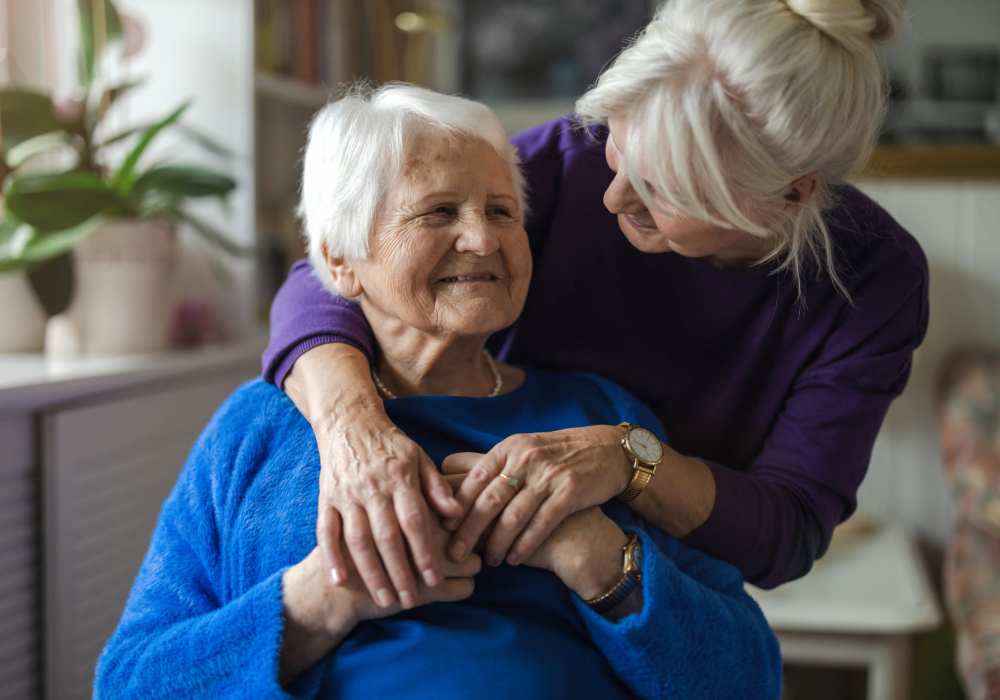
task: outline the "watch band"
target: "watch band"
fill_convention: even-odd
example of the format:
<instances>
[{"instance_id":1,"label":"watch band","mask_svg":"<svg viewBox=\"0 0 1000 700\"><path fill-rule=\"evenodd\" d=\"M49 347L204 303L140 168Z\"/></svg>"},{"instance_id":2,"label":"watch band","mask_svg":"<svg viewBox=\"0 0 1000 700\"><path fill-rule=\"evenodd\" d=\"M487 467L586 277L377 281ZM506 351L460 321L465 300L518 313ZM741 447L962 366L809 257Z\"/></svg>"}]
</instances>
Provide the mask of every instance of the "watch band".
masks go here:
<instances>
[{"instance_id":1,"label":"watch band","mask_svg":"<svg viewBox=\"0 0 1000 700\"><path fill-rule=\"evenodd\" d=\"M634 500L646 487L652 479L653 472L639 465L638 459L634 459L633 466L633 473L630 481L626 489L617 498L626 503Z\"/></svg>"},{"instance_id":2,"label":"watch band","mask_svg":"<svg viewBox=\"0 0 1000 700\"><path fill-rule=\"evenodd\" d=\"M626 438L622 440L622 448L633 460L633 470L631 478L624 491L617 496L618 500L628 503L634 500L647 487L654 475L654 470L641 464L637 455L631 452L628 447L626 440L629 432L633 426L631 423L623 422L618 425L626 429Z\"/></svg>"},{"instance_id":3,"label":"watch band","mask_svg":"<svg viewBox=\"0 0 1000 700\"><path fill-rule=\"evenodd\" d=\"M626 599L637 588L641 581L641 570L638 563L641 555L641 544L637 535L632 533L623 548L623 572L622 576L611 589L603 594L585 601L596 613L604 614L614 609Z\"/></svg>"}]
</instances>

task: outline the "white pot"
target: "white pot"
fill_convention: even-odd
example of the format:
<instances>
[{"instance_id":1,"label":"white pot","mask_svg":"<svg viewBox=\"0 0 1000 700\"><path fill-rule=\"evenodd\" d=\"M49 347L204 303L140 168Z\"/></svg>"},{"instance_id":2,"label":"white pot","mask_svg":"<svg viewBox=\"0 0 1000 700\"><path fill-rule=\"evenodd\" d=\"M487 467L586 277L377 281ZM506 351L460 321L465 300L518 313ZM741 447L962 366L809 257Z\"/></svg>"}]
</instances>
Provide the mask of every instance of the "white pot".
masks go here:
<instances>
[{"instance_id":1,"label":"white pot","mask_svg":"<svg viewBox=\"0 0 1000 700\"><path fill-rule=\"evenodd\" d=\"M7 353L41 351L43 346L46 320L45 311L38 301L24 273L1 273L0 278L0 352Z\"/></svg>"},{"instance_id":2,"label":"white pot","mask_svg":"<svg viewBox=\"0 0 1000 700\"><path fill-rule=\"evenodd\" d=\"M171 314L173 308L172 281L177 255L177 243L173 226L168 222L157 220L127 220L106 223L78 245L74 252L76 260L76 288L71 309L67 314L78 335L77 344L82 352L90 354L117 354L161 351L167 347Z\"/></svg>"}]
</instances>

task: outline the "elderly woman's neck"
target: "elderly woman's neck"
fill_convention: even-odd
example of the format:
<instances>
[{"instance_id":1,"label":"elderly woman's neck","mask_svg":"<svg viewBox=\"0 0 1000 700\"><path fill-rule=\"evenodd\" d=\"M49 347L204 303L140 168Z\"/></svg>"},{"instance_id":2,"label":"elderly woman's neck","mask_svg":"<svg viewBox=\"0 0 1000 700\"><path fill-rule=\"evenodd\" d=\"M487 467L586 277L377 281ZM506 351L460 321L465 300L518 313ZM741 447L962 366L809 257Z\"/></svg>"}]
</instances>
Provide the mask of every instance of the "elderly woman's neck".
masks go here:
<instances>
[{"instance_id":1,"label":"elderly woman's neck","mask_svg":"<svg viewBox=\"0 0 1000 700\"><path fill-rule=\"evenodd\" d=\"M496 377L484 352L486 336L479 337L437 338L412 330L390 337L376 335L381 352L375 371L379 380L394 396L423 395L488 396L495 389Z\"/></svg>"}]
</instances>

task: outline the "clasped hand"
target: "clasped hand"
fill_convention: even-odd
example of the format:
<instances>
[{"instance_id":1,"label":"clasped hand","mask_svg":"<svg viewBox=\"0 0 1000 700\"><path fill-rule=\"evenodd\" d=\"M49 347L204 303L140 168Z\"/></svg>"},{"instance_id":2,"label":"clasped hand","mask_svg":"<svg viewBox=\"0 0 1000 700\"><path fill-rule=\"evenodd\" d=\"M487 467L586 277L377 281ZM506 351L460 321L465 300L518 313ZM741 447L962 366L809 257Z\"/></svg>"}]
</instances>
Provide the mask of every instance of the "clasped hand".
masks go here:
<instances>
[{"instance_id":1,"label":"clasped hand","mask_svg":"<svg viewBox=\"0 0 1000 700\"><path fill-rule=\"evenodd\" d=\"M437 533L439 517L453 534L446 550L453 561L462 561L480 544L485 563L496 566L506 559L509 564L544 565L530 559L569 516L612 499L626 487L631 471L619 444L622 429L612 426L594 426L543 433L515 435L499 443L487 455L463 453L446 458L439 473L425 452L386 419L384 425L370 423L367 429L339 432L333 427L316 431L322 459L317 537L323 560L336 584L346 583L354 568L374 600L385 609L399 602L406 608L417 604L419 574L425 585L435 586L445 578L446 563ZM606 524L594 517L574 519L580 525L603 530L605 544L616 539ZM501 472L520 484L515 490L508 479L497 478ZM348 565L343 544L350 553L353 567ZM559 540L578 541L564 532Z\"/></svg>"}]
</instances>

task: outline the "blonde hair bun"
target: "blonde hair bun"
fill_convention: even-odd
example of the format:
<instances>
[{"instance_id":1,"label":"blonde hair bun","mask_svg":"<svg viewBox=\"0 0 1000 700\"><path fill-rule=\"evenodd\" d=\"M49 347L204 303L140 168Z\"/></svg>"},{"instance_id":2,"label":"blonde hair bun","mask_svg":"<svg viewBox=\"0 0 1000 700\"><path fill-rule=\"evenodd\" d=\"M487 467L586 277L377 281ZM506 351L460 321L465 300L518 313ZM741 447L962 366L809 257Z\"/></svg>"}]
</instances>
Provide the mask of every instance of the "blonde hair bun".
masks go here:
<instances>
[{"instance_id":1,"label":"blonde hair bun","mask_svg":"<svg viewBox=\"0 0 1000 700\"><path fill-rule=\"evenodd\" d=\"M903 16L903 0L783 0L791 11L802 17L819 30L852 51L872 50L873 42L888 41L895 35Z\"/></svg>"}]
</instances>

